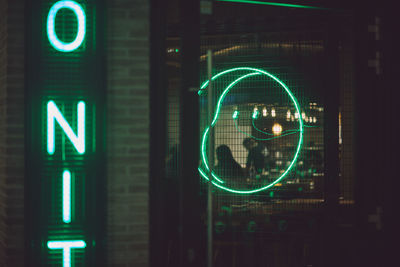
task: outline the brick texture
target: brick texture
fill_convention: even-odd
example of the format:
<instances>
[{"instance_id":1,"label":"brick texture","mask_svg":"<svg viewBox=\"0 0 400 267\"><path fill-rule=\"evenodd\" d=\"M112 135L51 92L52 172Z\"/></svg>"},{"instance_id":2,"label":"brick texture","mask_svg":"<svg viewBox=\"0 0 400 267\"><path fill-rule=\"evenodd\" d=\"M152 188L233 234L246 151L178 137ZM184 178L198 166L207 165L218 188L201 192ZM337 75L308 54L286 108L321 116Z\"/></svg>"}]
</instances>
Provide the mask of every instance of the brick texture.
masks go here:
<instances>
[{"instance_id":1,"label":"brick texture","mask_svg":"<svg viewBox=\"0 0 400 267\"><path fill-rule=\"evenodd\" d=\"M6 107L5 103L6 101L6 73L7 75L6 66L6 29L7 25L6 20L7 18L5 13L7 8L6 1L0 0L0 266L4 266L6 261L6 240L7 236L6 213L6 186L5 167L6 169L5 158L6 158L4 153L5 149L5 145L6 133L5 135Z\"/></svg>"},{"instance_id":2,"label":"brick texture","mask_svg":"<svg viewBox=\"0 0 400 267\"><path fill-rule=\"evenodd\" d=\"M149 234L149 174L148 170L149 162L149 1L141 0L114 0L108 1L107 14L107 103L107 135L108 163L107 186L108 190L107 239L108 266L148 266Z\"/></svg>"},{"instance_id":3,"label":"brick texture","mask_svg":"<svg viewBox=\"0 0 400 267\"><path fill-rule=\"evenodd\" d=\"M24 266L24 260L24 170L24 53L24 0L0 0L0 266Z\"/></svg>"},{"instance_id":4,"label":"brick texture","mask_svg":"<svg viewBox=\"0 0 400 267\"><path fill-rule=\"evenodd\" d=\"M149 196L149 174L148 170L149 160L149 2L142 0L113 0L107 2L107 150L107 252L108 266L148 266L149 230L148 208ZM0 266L24 266L24 251L24 118L24 0L0 0Z\"/></svg>"}]
</instances>

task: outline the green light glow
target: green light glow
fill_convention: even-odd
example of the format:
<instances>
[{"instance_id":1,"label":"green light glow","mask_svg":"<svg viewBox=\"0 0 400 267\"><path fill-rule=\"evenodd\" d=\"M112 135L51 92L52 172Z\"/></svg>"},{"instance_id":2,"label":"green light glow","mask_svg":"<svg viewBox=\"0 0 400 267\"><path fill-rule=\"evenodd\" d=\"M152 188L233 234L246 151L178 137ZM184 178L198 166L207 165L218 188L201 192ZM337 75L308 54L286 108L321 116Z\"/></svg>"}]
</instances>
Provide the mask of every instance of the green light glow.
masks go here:
<instances>
[{"instance_id":1,"label":"green light glow","mask_svg":"<svg viewBox=\"0 0 400 267\"><path fill-rule=\"evenodd\" d=\"M273 133L266 132L261 130L257 127L256 126L254 121L258 118L260 113L258 112L260 111L256 110L253 112L252 119L252 124L255 129L256 130L261 133L268 135L275 136ZM237 123L235 122L236 129L240 132L254 139L261 140L270 140L275 138L264 139L258 138L257 138L244 132L239 129ZM299 132L299 130L297 129L293 129L291 130L287 130L282 132L282 134L284 134L290 132L291 134L295 132ZM235 111L232 117L234 120L238 118L239 111ZM317 127L315 126L308 126L303 124L304 127ZM286 135L282 135L280 137L284 136Z\"/></svg>"},{"instance_id":2,"label":"green light glow","mask_svg":"<svg viewBox=\"0 0 400 267\"><path fill-rule=\"evenodd\" d=\"M256 75L265 75L277 82L287 93L294 104L295 108L300 115L300 107L296 98L287 86L275 76L263 70L249 67L239 67L230 69L229 69L219 73L211 78L212 81L228 73L238 71L250 71L253 73L246 74L235 80L235 81L228 85L219 98L217 105L215 114L210 126L206 128L203 135L201 144L202 162L206 170L203 170L200 166L198 169L199 173L204 179L209 180L208 172L209 172L208 162L206 154L206 142L210 128L214 126L217 122L222 103L225 97L232 88L240 81L248 77ZM303 140L303 122L301 117L299 117L299 138L298 143L294 157L287 169L273 182L265 186L249 190L240 190L234 189L221 185L222 181L219 177L212 172L211 174L213 178L211 182L217 187L223 190L234 193L245 194L249 194L259 192L267 189L273 186L284 178L292 168L297 160L300 152ZM204 90L210 82L207 79L201 86L200 90ZM298 133L296 132L290 133L291 134Z\"/></svg>"},{"instance_id":3,"label":"green light glow","mask_svg":"<svg viewBox=\"0 0 400 267\"><path fill-rule=\"evenodd\" d=\"M271 133L265 132L260 130L256 127L254 121L254 117L252 120L253 129L254 128L258 131L264 134L268 135L272 135L273 137L273 134Z\"/></svg>"},{"instance_id":4,"label":"green light glow","mask_svg":"<svg viewBox=\"0 0 400 267\"><path fill-rule=\"evenodd\" d=\"M237 111L234 111L232 118L235 119L237 119L239 114L240 113L236 110Z\"/></svg>"},{"instance_id":5,"label":"green light glow","mask_svg":"<svg viewBox=\"0 0 400 267\"><path fill-rule=\"evenodd\" d=\"M241 70L241 68L232 68L234 69L229 69L219 73L211 78L212 82L213 81L221 76L222 76L228 73L236 71ZM201 90L203 90L208 86L209 82L209 80L206 81L202 84L198 93L200 95Z\"/></svg>"},{"instance_id":6,"label":"green light glow","mask_svg":"<svg viewBox=\"0 0 400 267\"><path fill-rule=\"evenodd\" d=\"M281 3L275 2L254 1L251 0L218 0L216 1L222 2L226 2L243 3L252 4L267 5L271 6L288 7L294 8L313 9L328 10L328 8L317 7L313 6L300 5L294 4Z\"/></svg>"},{"instance_id":7,"label":"green light glow","mask_svg":"<svg viewBox=\"0 0 400 267\"><path fill-rule=\"evenodd\" d=\"M82 240L73 240L69 241L48 241L47 245L49 249L62 249L63 251L63 267L71 267L71 250L72 248L77 249L86 247L86 243Z\"/></svg>"},{"instance_id":8,"label":"green light glow","mask_svg":"<svg viewBox=\"0 0 400 267\"><path fill-rule=\"evenodd\" d=\"M274 134L273 133L269 133L261 130L257 127L256 126L253 118L252 123L252 124L255 129L256 130L261 133L268 135L274 136ZM297 132L300 130L296 129L291 129L293 130L287 130L282 132L282 134L289 132ZM303 125L303 127L307 127L309 126Z\"/></svg>"},{"instance_id":9,"label":"green light glow","mask_svg":"<svg viewBox=\"0 0 400 267\"><path fill-rule=\"evenodd\" d=\"M82 43L85 37L86 31L86 22L85 13L83 9L79 4L74 1L58 1L51 7L48 14L47 23L47 33L48 39L51 45L57 50L61 52L71 52L77 49ZM77 34L75 40L69 43L66 43L59 40L55 31L55 19L58 11L64 8L69 9L73 11L77 18L78 23L78 27Z\"/></svg>"},{"instance_id":10,"label":"green light glow","mask_svg":"<svg viewBox=\"0 0 400 267\"><path fill-rule=\"evenodd\" d=\"M218 101L216 110L215 115L212 122L211 123L211 127L213 127L217 121L220 111L222 103L226 95L232 87L242 80L248 77L255 75L260 75L260 73L251 73L242 76L234 81L230 84L228 86L221 95ZM207 136L209 131L209 127L208 127L203 135L202 150L203 164L204 162L207 171L209 171L208 160L206 154L206 144ZM221 183L225 183L213 172L211 172L212 177L216 179L216 180Z\"/></svg>"},{"instance_id":11,"label":"green light glow","mask_svg":"<svg viewBox=\"0 0 400 267\"><path fill-rule=\"evenodd\" d=\"M209 126L205 131L203 136L202 143L202 147L205 150L207 139L208 138ZM205 153L202 151L203 162L205 162L205 164L207 171L209 171L209 167L207 163L208 161ZM211 172L211 174L214 179L220 183L224 183L224 181L220 180L218 176L216 176L214 172ZM208 181L208 178L207 179Z\"/></svg>"},{"instance_id":12,"label":"green light glow","mask_svg":"<svg viewBox=\"0 0 400 267\"><path fill-rule=\"evenodd\" d=\"M252 117L252 119L257 119L259 115L259 111L258 110L254 110Z\"/></svg>"},{"instance_id":13,"label":"green light glow","mask_svg":"<svg viewBox=\"0 0 400 267\"><path fill-rule=\"evenodd\" d=\"M242 76L234 81L230 84L228 86L223 92L220 97L218 101L214 118L211 124L213 127L218 119L218 118L222 104L223 101L225 97L230 90L232 88L238 83L242 80L255 75L260 75L260 73L255 72L253 73L247 74Z\"/></svg>"},{"instance_id":14,"label":"green light glow","mask_svg":"<svg viewBox=\"0 0 400 267\"><path fill-rule=\"evenodd\" d=\"M72 129L60 111L57 107L54 101L49 101L47 104L47 150L50 155L54 155L55 145L55 129L54 120L56 120L61 127L64 132L72 143L79 154L84 154L85 150L85 104L82 100L77 104L77 108L78 112L77 116L78 126L77 134L76 136Z\"/></svg>"},{"instance_id":15,"label":"green light glow","mask_svg":"<svg viewBox=\"0 0 400 267\"><path fill-rule=\"evenodd\" d=\"M237 131L247 136L256 140L263 141L273 140L274 139L283 137L289 135L295 134L299 132L301 131L299 130L290 130L286 132L289 132L285 134L281 134L278 136L274 135L274 137L264 138L258 138L239 129L238 125L236 120L234 121Z\"/></svg>"},{"instance_id":16,"label":"green light glow","mask_svg":"<svg viewBox=\"0 0 400 267\"><path fill-rule=\"evenodd\" d=\"M70 223L71 221L71 173L67 170L66 169L63 173L63 219L64 223Z\"/></svg>"}]
</instances>

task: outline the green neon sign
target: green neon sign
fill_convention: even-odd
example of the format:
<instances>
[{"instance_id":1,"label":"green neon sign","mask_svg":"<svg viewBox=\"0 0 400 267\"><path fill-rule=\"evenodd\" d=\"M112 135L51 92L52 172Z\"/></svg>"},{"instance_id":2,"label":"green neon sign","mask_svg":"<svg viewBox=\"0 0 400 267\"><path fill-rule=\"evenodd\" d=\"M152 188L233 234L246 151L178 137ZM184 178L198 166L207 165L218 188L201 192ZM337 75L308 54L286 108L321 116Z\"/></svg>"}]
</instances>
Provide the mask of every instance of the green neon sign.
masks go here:
<instances>
[{"instance_id":1,"label":"green neon sign","mask_svg":"<svg viewBox=\"0 0 400 267\"><path fill-rule=\"evenodd\" d=\"M300 106L296 98L289 88L280 80L275 76L262 69L247 67L239 67L226 70L215 75L211 78L212 82L229 73L238 72L248 72L250 73L244 74L229 84L222 92L218 99L213 119L210 125L206 127L203 133L201 143L201 157L202 163L198 170L201 176L206 180L210 180L210 170L207 155L207 141L209 134L210 128L213 128L217 123L223 102L227 94L242 81L249 77L264 75L280 85L284 92L288 94L298 114L301 114L300 110ZM211 172L211 181L213 185L221 189L232 193L245 194L250 194L266 190L278 183L286 177L294 166L299 156L303 141L304 124L300 115L298 121L299 125L299 129L288 134L300 133L294 157L287 168L279 177L269 184L256 188L245 190L236 189L227 186L224 180L212 171ZM201 85L199 93L207 88L209 81L207 80ZM232 117L236 123L239 113L235 111ZM253 113L252 120L256 119L257 115ZM276 137L271 137L270 139L281 137L280 135Z\"/></svg>"},{"instance_id":2,"label":"green neon sign","mask_svg":"<svg viewBox=\"0 0 400 267\"><path fill-rule=\"evenodd\" d=\"M319 7L304 5L293 4L285 3L274 2L264 1L243 0L242 0L218 0L216 1L223 2L231 2L236 3L253 4L264 5L273 6L284 7L295 8L310 9L314 9L327 10L328 8Z\"/></svg>"},{"instance_id":3,"label":"green neon sign","mask_svg":"<svg viewBox=\"0 0 400 267\"><path fill-rule=\"evenodd\" d=\"M47 116L47 127L46 131L47 135L47 151L50 156L54 156L55 148L55 121L60 126L63 132L71 142L73 146L80 156L85 153L85 107L86 105L84 101L79 101L77 104L77 119L76 117L77 125L77 134L75 134L72 128L54 101L48 101L46 106ZM65 169L62 174L62 222L69 225L72 221L72 204L74 201L72 198L72 182L71 184L72 175L70 169ZM82 240L69 241L59 240L48 241L48 248L52 250L59 249L63 250L63 267L71 267L71 249L82 249L86 247L86 243Z\"/></svg>"},{"instance_id":4,"label":"green neon sign","mask_svg":"<svg viewBox=\"0 0 400 267\"><path fill-rule=\"evenodd\" d=\"M85 12L81 5L74 1L57 1L50 9L47 18L47 37L52 47L58 51L64 53L73 52L81 46L85 38L86 32L86 17ZM76 133L72 128L56 104L54 100L47 101L47 131L47 151L50 156L54 155L56 147L55 140L55 121L60 126L63 132L72 144L76 151L82 156L85 152L85 111L86 105L84 101L79 101L77 104ZM75 39L68 43L61 41L58 37L55 28L55 21L57 13L62 9L67 9L72 10L77 19L77 31ZM71 181L71 170L65 169L62 174L62 222L69 225L72 221L71 211L74 201L71 197L72 186ZM63 256L63 267L71 267L72 258L71 249L82 249L86 248L86 243L82 240L51 240L47 242L47 247L51 250L62 250ZM65 158L65 152L63 152L63 158Z\"/></svg>"},{"instance_id":5,"label":"green neon sign","mask_svg":"<svg viewBox=\"0 0 400 267\"><path fill-rule=\"evenodd\" d=\"M277 136L274 134L262 131L256 128L256 130L264 134L268 135L272 135L274 137L263 138L259 138L252 135L246 132L239 129L236 118L234 122L236 130L239 132L255 140L262 141L267 141L279 138L286 136L295 134L299 132L301 130L288 130L281 133L281 134ZM303 127L305 127L304 124Z\"/></svg>"},{"instance_id":6,"label":"green neon sign","mask_svg":"<svg viewBox=\"0 0 400 267\"><path fill-rule=\"evenodd\" d=\"M62 196L63 202L63 222L66 223L70 223L71 221L71 174L69 170L65 170L63 173L63 198Z\"/></svg>"},{"instance_id":7,"label":"green neon sign","mask_svg":"<svg viewBox=\"0 0 400 267\"><path fill-rule=\"evenodd\" d=\"M102 26L105 18L104 1L66 0L27 1L27 10L30 14L27 18L27 31L37 33L27 37L27 100L26 107L30 118L26 128L29 141L26 148L27 165L27 220L33 222L27 225L27 261L37 266L98 266L104 262L104 250L103 236L105 232L104 215L103 211L97 208L103 205L106 158L100 151L105 151L104 121L97 118L105 111L104 101L106 93L104 80L104 55L105 49L103 41Z\"/></svg>"},{"instance_id":8,"label":"green neon sign","mask_svg":"<svg viewBox=\"0 0 400 267\"><path fill-rule=\"evenodd\" d=\"M78 123L77 130L77 134L75 134L70 125L64 117L53 100L47 103L47 150L50 155L54 154L55 148L55 126L54 121L57 121L60 126L79 154L85 154L85 103L81 100L77 105L77 119Z\"/></svg>"},{"instance_id":9,"label":"green neon sign","mask_svg":"<svg viewBox=\"0 0 400 267\"><path fill-rule=\"evenodd\" d=\"M52 250L62 250L63 252L63 267L71 267L71 249L82 249L86 247L86 243L82 240L71 240L65 241L67 240L63 240L61 241L49 241L47 244L48 248Z\"/></svg>"},{"instance_id":10,"label":"green neon sign","mask_svg":"<svg viewBox=\"0 0 400 267\"><path fill-rule=\"evenodd\" d=\"M86 19L85 12L81 6L81 5L74 1L58 1L50 8L47 19L47 33L48 39L53 48L61 52L71 52L75 50L80 47L84 40L86 33ZM55 21L57 12L62 9L67 9L72 10L76 17L78 22L76 38L70 43L66 43L60 40L57 36L55 28Z\"/></svg>"}]
</instances>

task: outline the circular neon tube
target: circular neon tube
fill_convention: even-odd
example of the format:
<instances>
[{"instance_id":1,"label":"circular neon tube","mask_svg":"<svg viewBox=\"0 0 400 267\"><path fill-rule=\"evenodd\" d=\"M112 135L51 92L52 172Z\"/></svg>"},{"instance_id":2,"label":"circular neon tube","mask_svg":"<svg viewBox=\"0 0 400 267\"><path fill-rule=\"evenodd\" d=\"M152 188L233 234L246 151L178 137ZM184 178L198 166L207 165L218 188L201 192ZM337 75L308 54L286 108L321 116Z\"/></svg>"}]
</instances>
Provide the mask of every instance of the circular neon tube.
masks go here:
<instances>
[{"instance_id":1,"label":"circular neon tube","mask_svg":"<svg viewBox=\"0 0 400 267\"><path fill-rule=\"evenodd\" d=\"M85 37L86 31L86 22L85 13L83 9L79 4L74 1L58 1L50 8L47 19L47 33L48 39L51 45L57 50L61 52L71 52L77 49L82 43ZM67 43L59 40L55 31L55 19L58 11L63 8L69 9L73 11L77 18L78 24L78 28L75 40L71 42Z\"/></svg>"},{"instance_id":2,"label":"circular neon tube","mask_svg":"<svg viewBox=\"0 0 400 267\"><path fill-rule=\"evenodd\" d=\"M296 98L287 86L283 82L273 75L263 70L249 67L239 67L226 70L217 74L211 78L212 81L228 73L239 71L251 71L251 73L245 74L240 77L227 86L219 98L214 116L210 126L206 128L202 137L201 146L202 160L205 170L200 167L198 169L199 173L204 179L209 180L209 174L210 170L208 164L208 160L206 154L206 145L210 127L214 127L218 119L222 103L225 97L234 86L242 80L255 75L265 75L277 82L287 93L294 104L296 111L301 115L300 106ZM229 192L241 194L250 194L262 191L270 188L287 176L297 160L300 153L303 140L303 132L304 124L300 115L298 119L299 123L299 138L295 154L289 166L274 182L262 187L250 190L241 190L233 189L223 185L224 181L213 172L211 172L212 179L211 180L212 184L221 189ZM208 86L209 82L207 79L201 86L200 90L204 90Z\"/></svg>"}]
</instances>

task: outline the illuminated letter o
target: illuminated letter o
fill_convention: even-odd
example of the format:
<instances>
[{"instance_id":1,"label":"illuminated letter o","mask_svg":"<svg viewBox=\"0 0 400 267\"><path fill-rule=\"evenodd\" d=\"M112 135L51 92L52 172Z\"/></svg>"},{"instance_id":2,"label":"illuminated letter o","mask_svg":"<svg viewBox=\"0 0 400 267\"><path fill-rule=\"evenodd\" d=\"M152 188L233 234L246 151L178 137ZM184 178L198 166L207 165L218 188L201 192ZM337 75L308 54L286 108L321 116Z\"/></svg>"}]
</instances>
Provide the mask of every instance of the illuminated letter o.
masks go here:
<instances>
[{"instance_id":1,"label":"illuminated letter o","mask_svg":"<svg viewBox=\"0 0 400 267\"><path fill-rule=\"evenodd\" d=\"M69 52L73 51L79 47L82 43L85 37L86 28L85 13L83 9L79 4L74 1L58 1L50 8L49 13L47 19L47 34L50 44L57 50L63 52ZM74 41L67 43L60 41L57 36L55 30L55 18L58 11L63 8L67 8L72 10L76 16L78 21L78 29L76 37Z\"/></svg>"}]
</instances>

